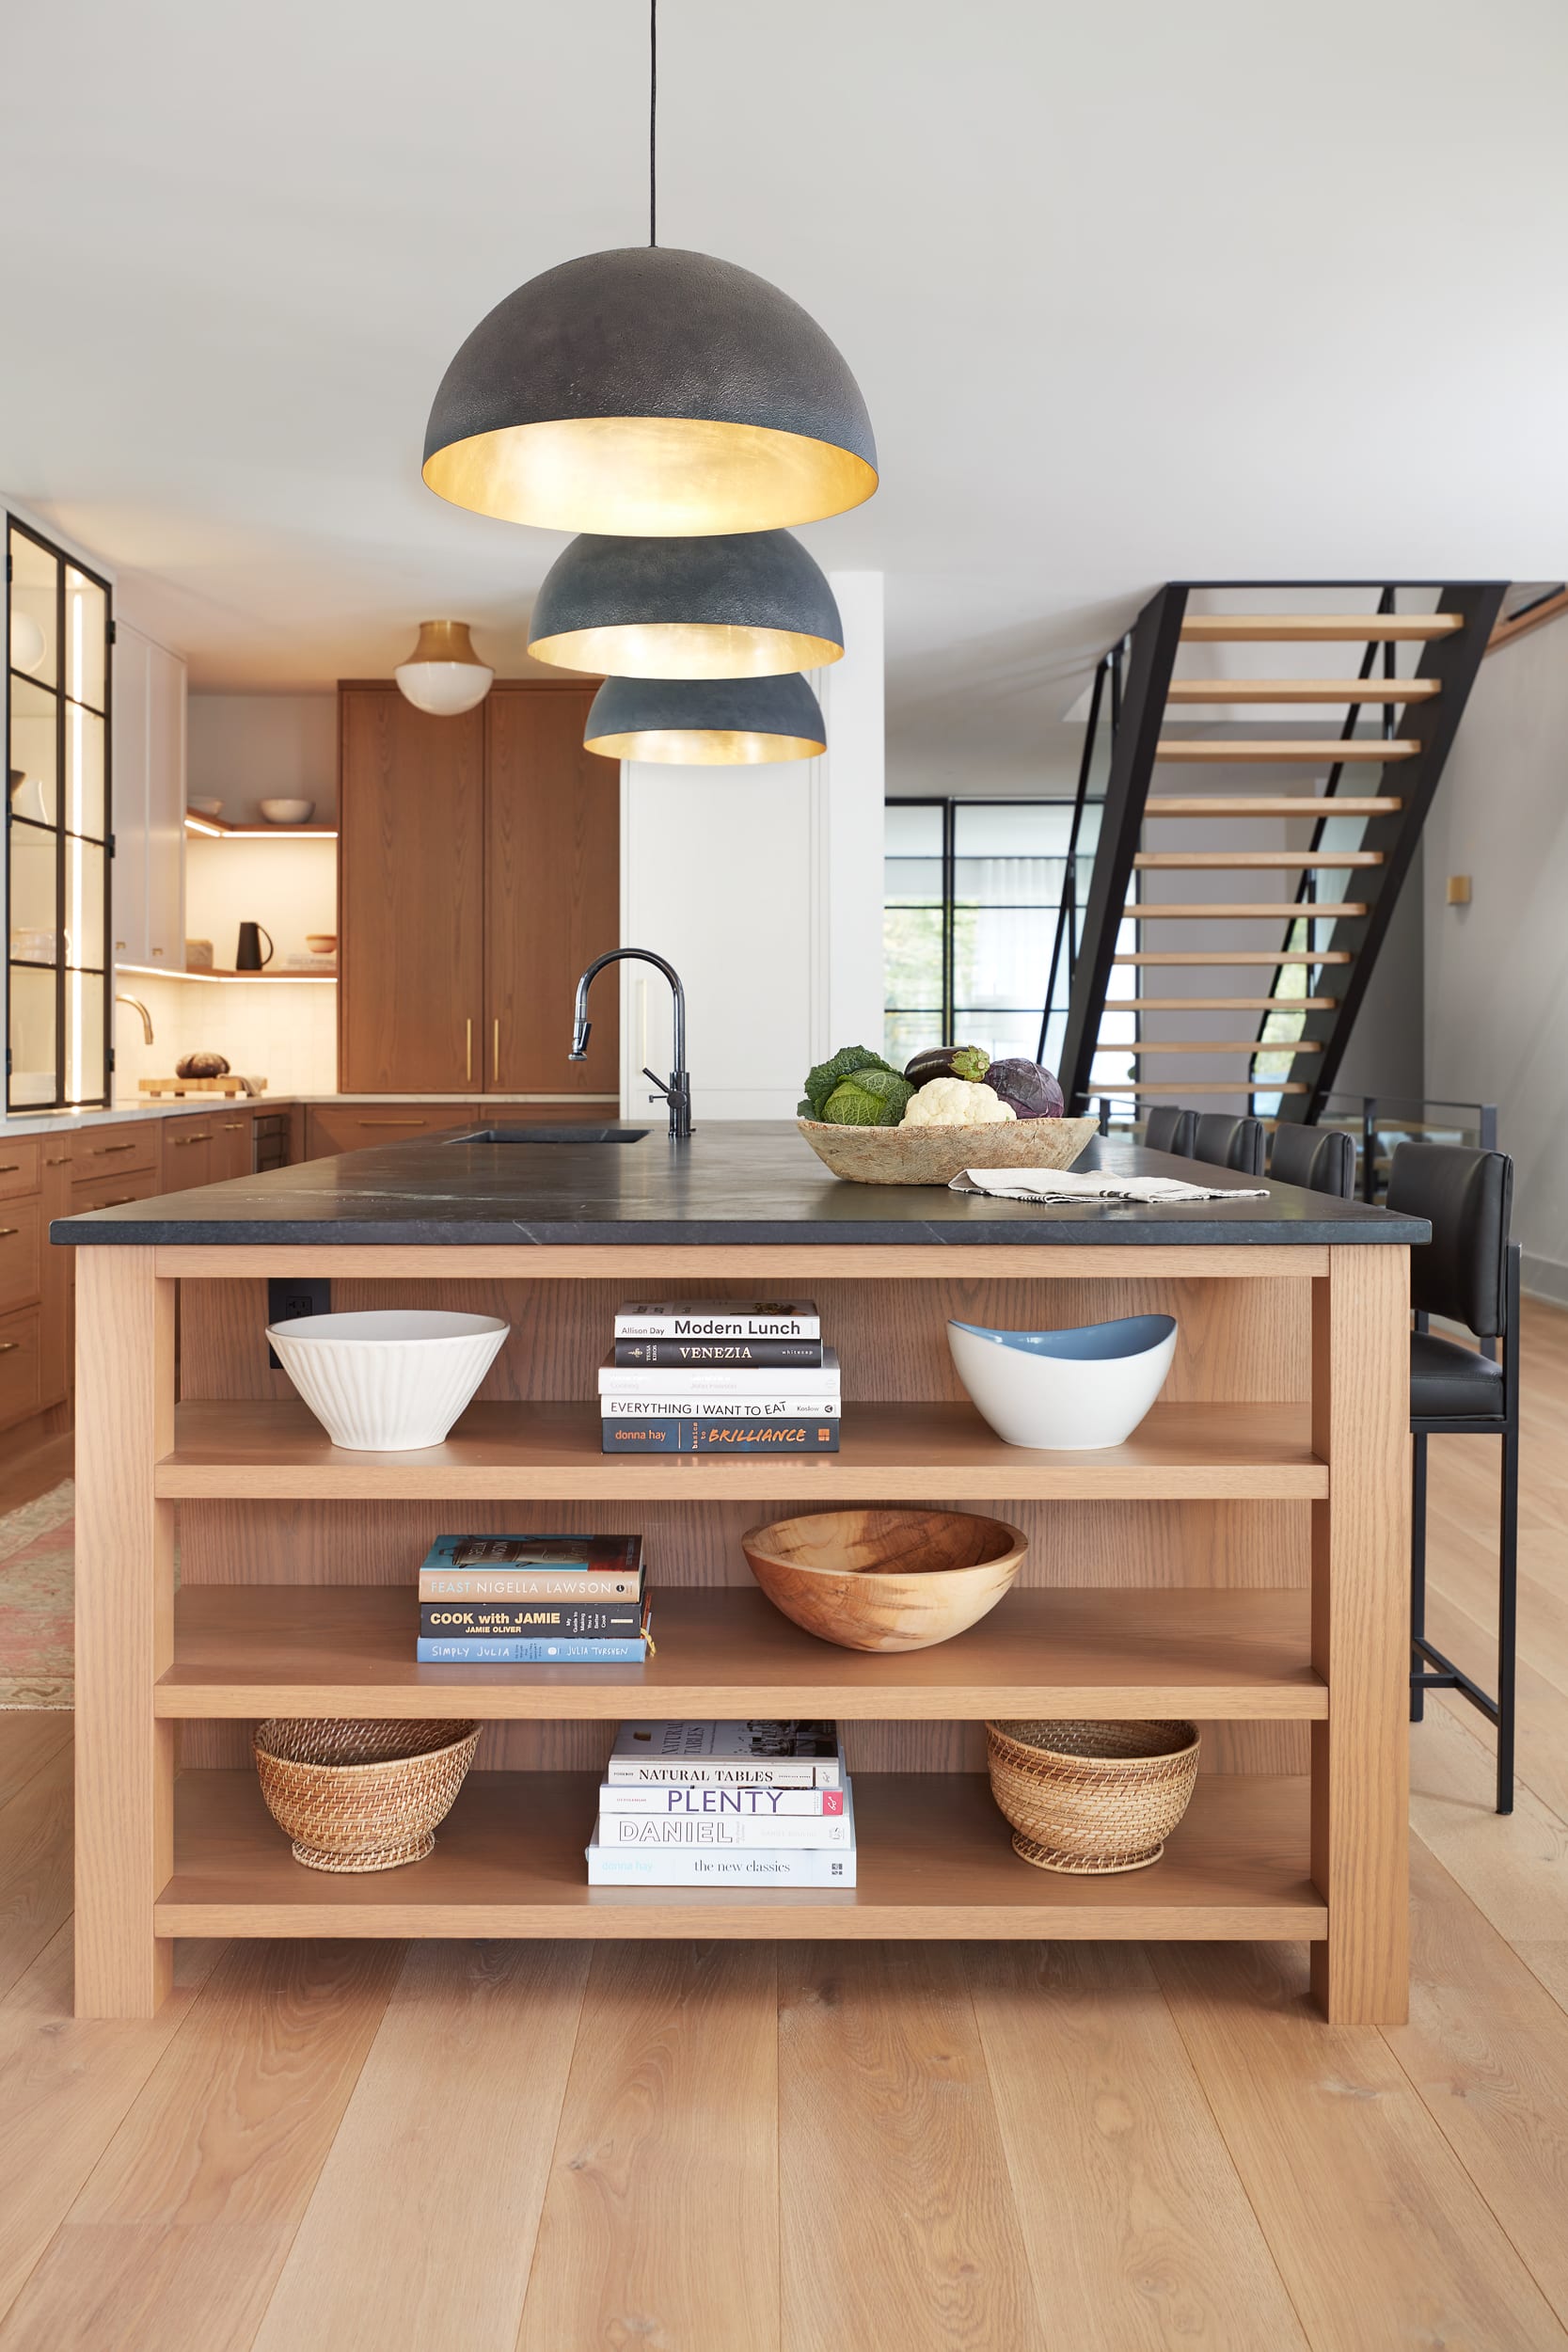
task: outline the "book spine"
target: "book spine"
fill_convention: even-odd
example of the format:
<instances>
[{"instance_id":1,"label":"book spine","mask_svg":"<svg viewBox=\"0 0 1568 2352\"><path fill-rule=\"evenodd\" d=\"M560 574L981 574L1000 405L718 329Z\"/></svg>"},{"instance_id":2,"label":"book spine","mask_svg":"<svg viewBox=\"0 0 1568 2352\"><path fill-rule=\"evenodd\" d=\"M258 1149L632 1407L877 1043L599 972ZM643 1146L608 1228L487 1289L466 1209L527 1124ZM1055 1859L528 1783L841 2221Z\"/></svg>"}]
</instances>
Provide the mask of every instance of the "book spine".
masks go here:
<instances>
[{"instance_id":1,"label":"book spine","mask_svg":"<svg viewBox=\"0 0 1568 2352\"><path fill-rule=\"evenodd\" d=\"M676 1417L601 1419L601 1447L604 1454L620 1454L721 1452L836 1453L839 1449L839 1423L836 1417L809 1422L781 1419L713 1422Z\"/></svg>"},{"instance_id":2,"label":"book spine","mask_svg":"<svg viewBox=\"0 0 1568 2352\"><path fill-rule=\"evenodd\" d=\"M421 1663L586 1663L639 1665L644 1662L648 1647L642 1636L627 1639L509 1637L488 1638L474 1637L435 1638L420 1635L416 1644L416 1661Z\"/></svg>"},{"instance_id":3,"label":"book spine","mask_svg":"<svg viewBox=\"0 0 1568 2352\"><path fill-rule=\"evenodd\" d=\"M606 1781L619 1788L634 1787L718 1787L742 1785L796 1790L836 1789L840 1787L840 1766L836 1760L774 1759L750 1759L743 1763L647 1763L629 1756L611 1756L606 1767Z\"/></svg>"},{"instance_id":4,"label":"book spine","mask_svg":"<svg viewBox=\"0 0 1568 2352\"><path fill-rule=\"evenodd\" d=\"M593 1602L637 1601L642 1595L642 1573L607 1575L589 1570L567 1571L525 1569L433 1571L422 1569L418 1586L420 1602L492 1600L509 1603L543 1601Z\"/></svg>"},{"instance_id":5,"label":"book spine","mask_svg":"<svg viewBox=\"0 0 1568 2352\"><path fill-rule=\"evenodd\" d=\"M601 1417L703 1418L716 1420L838 1418L842 1403L836 1386L831 1391L819 1388L807 1394L797 1395L777 1391L760 1392L753 1397L726 1395L671 1387L650 1392L623 1392L600 1393Z\"/></svg>"},{"instance_id":6,"label":"book spine","mask_svg":"<svg viewBox=\"0 0 1568 2352\"><path fill-rule=\"evenodd\" d=\"M624 1784L610 1782L600 1786L599 1800L601 1818L608 1815L678 1820L705 1819L768 1824L783 1819L834 1820L844 1817L845 1798L842 1788L789 1788L753 1782L716 1786Z\"/></svg>"},{"instance_id":7,"label":"book spine","mask_svg":"<svg viewBox=\"0 0 1568 2352\"><path fill-rule=\"evenodd\" d=\"M852 1888L856 1883L857 1854L853 1845L844 1849L768 1849L739 1850L645 1848L605 1848L596 1841L587 1848L588 1884L675 1886L695 1885L796 1885Z\"/></svg>"},{"instance_id":8,"label":"book spine","mask_svg":"<svg viewBox=\"0 0 1568 2352\"><path fill-rule=\"evenodd\" d=\"M714 1315L691 1316L673 1314L615 1315L613 1339L684 1341L821 1341L820 1319L815 1314L782 1317L760 1317Z\"/></svg>"},{"instance_id":9,"label":"book spine","mask_svg":"<svg viewBox=\"0 0 1568 2352\"><path fill-rule=\"evenodd\" d=\"M618 1339L614 1350L614 1365L620 1369L697 1371L800 1369L808 1371L821 1368L824 1351L821 1340L652 1340Z\"/></svg>"},{"instance_id":10,"label":"book spine","mask_svg":"<svg viewBox=\"0 0 1568 2352\"><path fill-rule=\"evenodd\" d=\"M641 1536L591 1536L565 1534L486 1535L458 1534L437 1536L427 1553L421 1568L429 1573L521 1571L554 1574L570 1573L635 1574L641 1565Z\"/></svg>"},{"instance_id":11,"label":"book spine","mask_svg":"<svg viewBox=\"0 0 1568 2352\"><path fill-rule=\"evenodd\" d=\"M610 1812L600 1814L599 1839L604 1848L705 1849L721 1851L731 1848L752 1849L842 1848L851 1842L852 1829L847 1817L777 1818L770 1820L734 1818L661 1819Z\"/></svg>"},{"instance_id":12,"label":"book spine","mask_svg":"<svg viewBox=\"0 0 1568 2352\"><path fill-rule=\"evenodd\" d=\"M489 1637L524 1635L632 1639L642 1631L642 1610L640 1602L601 1605L581 1602L521 1604L487 1601L458 1603L444 1601L420 1604L420 1634L454 1638L468 1634Z\"/></svg>"}]
</instances>

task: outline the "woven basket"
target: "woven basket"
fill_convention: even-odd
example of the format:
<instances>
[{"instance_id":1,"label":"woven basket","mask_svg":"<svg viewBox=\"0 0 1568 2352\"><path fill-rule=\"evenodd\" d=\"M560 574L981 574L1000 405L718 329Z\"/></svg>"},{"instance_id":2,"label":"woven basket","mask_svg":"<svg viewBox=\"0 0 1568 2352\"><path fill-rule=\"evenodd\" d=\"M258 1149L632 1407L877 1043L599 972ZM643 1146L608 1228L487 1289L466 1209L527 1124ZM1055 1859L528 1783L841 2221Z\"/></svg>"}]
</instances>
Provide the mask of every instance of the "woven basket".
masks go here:
<instances>
[{"instance_id":1,"label":"woven basket","mask_svg":"<svg viewBox=\"0 0 1568 2352\"><path fill-rule=\"evenodd\" d=\"M991 1793L1012 1828L1014 1851L1036 1867L1078 1875L1106 1875L1144 1868L1160 1859L1165 1837L1179 1825L1193 1793L1198 1760L1198 1731L1191 1722L1022 1722L987 1723Z\"/></svg>"},{"instance_id":2,"label":"woven basket","mask_svg":"<svg viewBox=\"0 0 1568 2352\"><path fill-rule=\"evenodd\" d=\"M449 1813L471 1763L479 1739L479 1724L460 1721L398 1722L320 1719L273 1719L257 1724L252 1742L261 1792L272 1816L292 1841L294 1859L314 1869L341 1873L384 1870L422 1859L433 1851L435 1828Z\"/></svg>"}]
</instances>

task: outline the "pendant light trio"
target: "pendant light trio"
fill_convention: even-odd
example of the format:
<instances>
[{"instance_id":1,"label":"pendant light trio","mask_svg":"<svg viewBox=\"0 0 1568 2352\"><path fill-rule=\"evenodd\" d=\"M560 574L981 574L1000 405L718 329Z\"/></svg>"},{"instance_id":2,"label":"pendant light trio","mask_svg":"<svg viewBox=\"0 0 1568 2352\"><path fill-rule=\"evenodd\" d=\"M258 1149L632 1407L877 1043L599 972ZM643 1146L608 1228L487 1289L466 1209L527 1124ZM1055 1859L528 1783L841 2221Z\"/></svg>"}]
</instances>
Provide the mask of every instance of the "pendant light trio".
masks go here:
<instances>
[{"instance_id":1,"label":"pendant light trio","mask_svg":"<svg viewBox=\"0 0 1568 2352\"><path fill-rule=\"evenodd\" d=\"M610 756L683 763L735 764L809 757L826 747L820 706L801 674L843 655L841 616L825 575L785 526L827 517L864 501L878 486L875 441L861 392L835 346L804 310L762 278L715 257L656 244L657 0L650 0L650 230L648 246L588 254L546 271L514 292L474 328L449 366L431 408L422 473L427 485L455 504L515 522L578 532L548 572L535 602L529 651L543 662L605 675L584 734L588 748Z\"/></svg>"}]
</instances>

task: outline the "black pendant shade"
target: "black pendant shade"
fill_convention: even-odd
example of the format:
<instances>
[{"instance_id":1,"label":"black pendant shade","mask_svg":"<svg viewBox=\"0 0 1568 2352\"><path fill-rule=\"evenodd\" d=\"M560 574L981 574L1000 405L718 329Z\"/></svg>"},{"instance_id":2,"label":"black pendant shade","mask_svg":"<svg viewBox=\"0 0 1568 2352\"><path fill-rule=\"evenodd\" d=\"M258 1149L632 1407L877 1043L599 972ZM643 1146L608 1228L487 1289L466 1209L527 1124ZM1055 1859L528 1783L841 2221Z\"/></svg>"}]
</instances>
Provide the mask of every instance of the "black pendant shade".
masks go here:
<instances>
[{"instance_id":1,"label":"black pendant shade","mask_svg":"<svg viewBox=\"0 0 1568 2352\"><path fill-rule=\"evenodd\" d=\"M842 657L842 624L828 579L800 544L784 530L673 539L586 534L576 537L548 571L534 603L528 651L540 661L600 675L678 679L765 677L818 667Z\"/></svg>"},{"instance_id":2,"label":"black pendant shade","mask_svg":"<svg viewBox=\"0 0 1568 2352\"><path fill-rule=\"evenodd\" d=\"M813 757L826 749L826 732L818 699L800 674L749 679L670 679L607 678L590 707L584 739L588 750L610 757L672 764L746 765Z\"/></svg>"},{"instance_id":3,"label":"black pendant shade","mask_svg":"<svg viewBox=\"0 0 1568 2352\"><path fill-rule=\"evenodd\" d=\"M863 502L878 486L875 444L863 400L837 348L806 311L767 280L732 263L694 251L649 245L585 255L545 272L511 294L475 327L450 365L433 403L422 475L429 487L458 505L510 520L568 532L660 537L764 531L828 516Z\"/></svg>"}]
</instances>

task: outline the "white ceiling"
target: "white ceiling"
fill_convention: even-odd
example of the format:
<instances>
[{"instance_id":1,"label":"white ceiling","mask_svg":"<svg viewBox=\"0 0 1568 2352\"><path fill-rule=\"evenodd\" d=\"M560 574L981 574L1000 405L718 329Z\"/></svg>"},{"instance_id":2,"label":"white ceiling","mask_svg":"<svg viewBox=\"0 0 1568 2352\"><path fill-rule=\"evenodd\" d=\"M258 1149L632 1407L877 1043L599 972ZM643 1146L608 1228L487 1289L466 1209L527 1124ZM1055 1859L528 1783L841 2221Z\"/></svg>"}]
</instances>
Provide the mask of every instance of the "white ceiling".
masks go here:
<instances>
[{"instance_id":1,"label":"white ceiling","mask_svg":"<svg viewBox=\"0 0 1568 2352\"><path fill-rule=\"evenodd\" d=\"M662 0L660 235L729 256L781 283L833 334L861 380L879 435L884 486L869 506L805 534L828 566L886 570L894 787L1028 775L1095 653L1164 577L1561 576L1568 545L1568 307L1563 304L1568 8L1546 0L1324 0L1298 10L1237 0L813 1L786 12L753 0ZM418 479L428 401L455 345L497 298L556 260L645 233L645 9L641 0L276 0L266 10L198 0L52 0L8 12L8 124L0 151L0 485L119 567L124 608L188 656L199 687L297 689L390 669L425 615L466 616L502 670L521 670L528 602L560 541L451 509Z\"/></svg>"}]
</instances>

